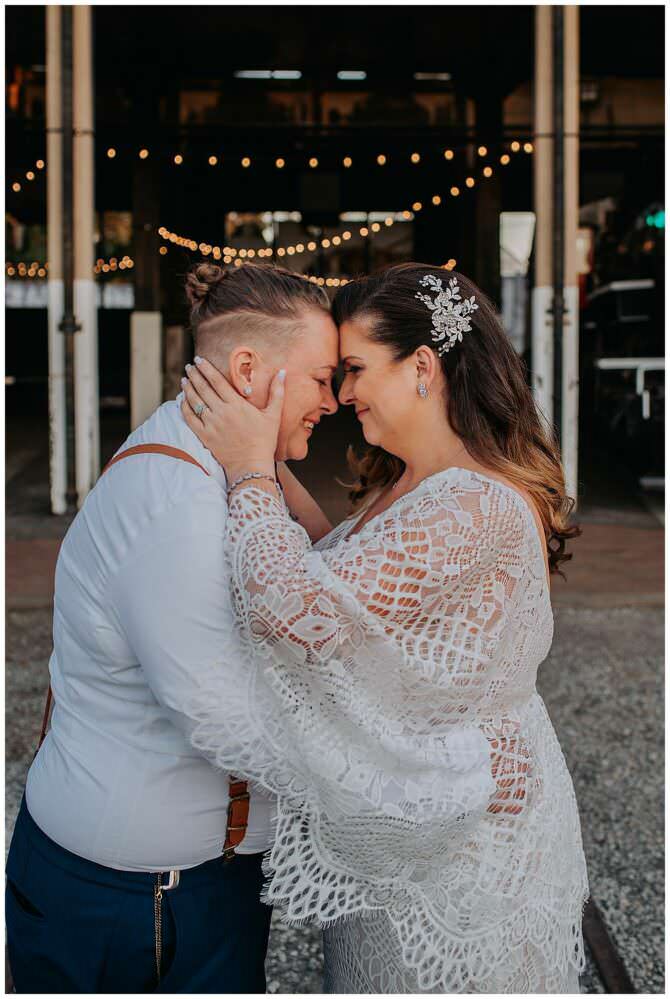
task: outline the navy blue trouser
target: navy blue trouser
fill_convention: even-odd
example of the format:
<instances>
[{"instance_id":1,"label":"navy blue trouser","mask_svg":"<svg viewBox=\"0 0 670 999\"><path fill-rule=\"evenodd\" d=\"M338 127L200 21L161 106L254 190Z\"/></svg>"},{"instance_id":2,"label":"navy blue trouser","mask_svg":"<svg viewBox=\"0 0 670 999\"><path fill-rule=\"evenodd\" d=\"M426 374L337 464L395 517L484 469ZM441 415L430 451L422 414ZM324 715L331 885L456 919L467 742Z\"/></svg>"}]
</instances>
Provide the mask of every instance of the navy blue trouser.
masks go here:
<instances>
[{"instance_id":1,"label":"navy blue trouser","mask_svg":"<svg viewBox=\"0 0 670 999\"><path fill-rule=\"evenodd\" d=\"M218 858L181 873L179 886L163 893L161 978L158 982L156 964L154 897L155 874L117 871L80 858L51 841L32 820L23 799L7 861L6 918L8 955L17 993L264 993L266 988L264 965L272 909L258 901L262 885L261 855L239 855L227 864Z\"/></svg>"}]
</instances>

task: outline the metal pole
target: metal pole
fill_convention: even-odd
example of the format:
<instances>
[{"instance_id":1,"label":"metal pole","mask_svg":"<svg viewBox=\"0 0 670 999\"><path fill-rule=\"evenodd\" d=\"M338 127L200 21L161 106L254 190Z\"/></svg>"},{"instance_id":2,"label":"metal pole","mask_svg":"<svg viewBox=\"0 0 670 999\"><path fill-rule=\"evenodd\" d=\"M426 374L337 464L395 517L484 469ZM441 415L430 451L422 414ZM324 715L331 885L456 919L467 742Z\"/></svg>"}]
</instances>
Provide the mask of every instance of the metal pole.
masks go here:
<instances>
[{"instance_id":1,"label":"metal pole","mask_svg":"<svg viewBox=\"0 0 670 999\"><path fill-rule=\"evenodd\" d=\"M577 266L577 242L579 193L579 7L573 5L564 7L564 115L565 135L564 140L565 246L564 301L565 311L562 358L562 457L568 494L577 500L578 494L579 367L579 296Z\"/></svg>"},{"instance_id":2,"label":"metal pole","mask_svg":"<svg viewBox=\"0 0 670 999\"><path fill-rule=\"evenodd\" d=\"M63 5L60 9L61 17L61 52L62 74L61 80L63 141L62 146L63 249L62 253L63 269L63 317L58 329L65 335L66 403L67 429L67 504L69 509L74 509L76 505L74 410L74 337L80 327L74 315L74 290L73 286L74 268L73 224L73 151L72 84L72 7Z\"/></svg>"},{"instance_id":3,"label":"metal pole","mask_svg":"<svg viewBox=\"0 0 670 999\"><path fill-rule=\"evenodd\" d=\"M46 130L47 188L47 258L49 263L47 284L48 304L49 433L50 503L52 514L61 515L67 512L66 490L67 486L65 360L65 343L59 325L63 313L62 230L62 155L61 30L60 9L59 5L46 5L46 104L47 126Z\"/></svg>"},{"instance_id":4,"label":"metal pole","mask_svg":"<svg viewBox=\"0 0 670 999\"><path fill-rule=\"evenodd\" d=\"M554 215L553 238L553 329L554 351L554 423L558 439L562 444L563 341L565 258L564 133L564 8L555 5L552 9L553 51L554 166L553 187Z\"/></svg>"},{"instance_id":5,"label":"metal pole","mask_svg":"<svg viewBox=\"0 0 670 999\"><path fill-rule=\"evenodd\" d=\"M74 303L83 329L75 341L75 386L76 476L78 506L82 504L98 475L100 467L98 366L98 341L96 288L93 274L95 239L94 146L92 20L91 6L82 4L73 7L73 43L74 97L73 112L74 144Z\"/></svg>"},{"instance_id":6,"label":"metal pole","mask_svg":"<svg viewBox=\"0 0 670 999\"><path fill-rule=\"evenodd\" d=\"M552 390L553 384L553 348L551 314L552 298L552 232L553 220L552 187L553 179L552 158L553 154L551 6L538 4L535 8L534 128L534 210L536 218L534 257L534 286L532 292L532 327L531 360L533 393L537 406L551 424L553 418Z\"/></svg>"}]
</instances>

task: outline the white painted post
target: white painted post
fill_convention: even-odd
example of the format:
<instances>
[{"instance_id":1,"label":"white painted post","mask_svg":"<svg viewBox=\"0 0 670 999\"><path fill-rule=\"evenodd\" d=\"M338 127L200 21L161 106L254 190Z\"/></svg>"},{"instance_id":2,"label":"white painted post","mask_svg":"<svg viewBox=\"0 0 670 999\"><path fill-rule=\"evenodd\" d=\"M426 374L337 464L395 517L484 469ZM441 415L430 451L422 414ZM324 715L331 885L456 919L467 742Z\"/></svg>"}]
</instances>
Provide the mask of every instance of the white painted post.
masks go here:
<instances>
[{"instance_id":1,"label":"white painted post","mask_svg":"<svg viewBox=\"0 0 670 999\"><path fill-rule=\"evenodd\" d=\"M577 265L577 242L579 199L579 10L577 5L564 7L564 179L565 239L564 302L566 310L563 331L561 425L562 459L568 495L577 500L578 488L579 374L579 297Z\"/></svg>"},{"instance_id":2,"label":"white painted post","mask_svg":"<svg viewBox=\"0 0 670 999\"><path fill-rule=\"evenodd\" d=\"M531 301L531 352L532 386L535 401L549 423L553 425L553 373L554 361L552 305L553 301L552 250L553 205L552 198L553 170L553 141L551 135L553 128L552 97L552 54L551 5L535 5L534 137L534 209L536 217L535 240L535 278Z\"/></svg>"},{"instance_id":3,"label":"white painted post","mask_svg":"<svg viewBox=\"0 0 670 999\"><path fill-rule=\"evenodd\" d=\"M150 312L132 311L130 323L130 373L131 432L143 423L162 402L163 377L162 366L162 316L160 312Z\"/></svg>"},{"instance_id":4,"label":"white painted post","mask_svg":"<svg viewBox=\"0 0 670 999\"><path fill-rule=\"evenodd\" d=\"M46 149L47 167L47 255L49 264L47 286L48 303L49 435L50 506L53 514L61 515L67 512L66 402L65 383L65 336L58 328L63 315L62 226L62 127L61 104L61 20L59 5L46 5L46 88L47 139Z\"/></svg>"},{"instance_id":5,"label":"white painted post","mask_svg":"<svg viewBox=\"0 0 670 999\"><path fill-rule=\"evenodd\" d=\"M73 118L74 132L73 155L74 197L74 295L75 311L82 328L75 338L75 414L77 503L80 507L100 472L100 457L97 312L94 277L95 221L92 26L91 5L76 5L73 9Z\"/></svg>"}]
</instances>

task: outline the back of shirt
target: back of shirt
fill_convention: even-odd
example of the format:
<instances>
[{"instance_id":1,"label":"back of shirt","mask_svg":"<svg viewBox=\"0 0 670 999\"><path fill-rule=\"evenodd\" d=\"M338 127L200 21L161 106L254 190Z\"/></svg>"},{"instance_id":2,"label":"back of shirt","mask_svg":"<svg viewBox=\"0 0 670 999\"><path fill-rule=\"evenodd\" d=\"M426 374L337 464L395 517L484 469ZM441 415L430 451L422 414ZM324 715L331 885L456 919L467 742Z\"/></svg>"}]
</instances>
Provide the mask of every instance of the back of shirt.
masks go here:
<instances>
[{"instance_id":1,"label":"back of shirt","mask_svg":"<svg viewBox=\"0 0 670 999\"><path fill-rule=\"evenodd\" d=\"M164 404L119 450L145 443L164 443L188 452L211 474L185 462L162 455L134 455L115 464L99 479L65 537L57 563L54 606L54 651L49 665L55 703L50 731L29 772L26 795L30 815L50 838L75 854L112 868L150 871L186 868L220 856L225 837L229 778L190 747L191 721L184 712L205 670L216 664L223 639L234 627L223 553L223 537L227 506L225 476L213 458L183 422L177 401ZM252 792L248 831L237 853L256 853L270 847L274 801L268 796Z\"/></svg>"}]
</instances>

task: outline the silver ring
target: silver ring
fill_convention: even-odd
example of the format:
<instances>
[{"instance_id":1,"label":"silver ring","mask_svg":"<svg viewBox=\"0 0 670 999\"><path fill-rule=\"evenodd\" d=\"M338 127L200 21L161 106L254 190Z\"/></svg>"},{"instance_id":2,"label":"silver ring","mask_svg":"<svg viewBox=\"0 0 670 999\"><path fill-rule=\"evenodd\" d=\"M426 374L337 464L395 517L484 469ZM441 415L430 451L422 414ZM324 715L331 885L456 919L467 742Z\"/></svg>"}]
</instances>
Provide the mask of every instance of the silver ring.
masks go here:
<instances>
[{"instance_id":1,"label":"silver ring","mask_svg":"<svg viewBox=\"0 0 670 999\"><path fill-rule=\"evenodd\" d=\"M206 405L199 401L194 407L194 412L196 416L201 417L204 412L207 408Z\"/></svg>"}]
</instances>

